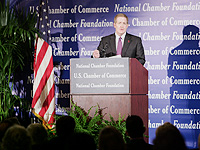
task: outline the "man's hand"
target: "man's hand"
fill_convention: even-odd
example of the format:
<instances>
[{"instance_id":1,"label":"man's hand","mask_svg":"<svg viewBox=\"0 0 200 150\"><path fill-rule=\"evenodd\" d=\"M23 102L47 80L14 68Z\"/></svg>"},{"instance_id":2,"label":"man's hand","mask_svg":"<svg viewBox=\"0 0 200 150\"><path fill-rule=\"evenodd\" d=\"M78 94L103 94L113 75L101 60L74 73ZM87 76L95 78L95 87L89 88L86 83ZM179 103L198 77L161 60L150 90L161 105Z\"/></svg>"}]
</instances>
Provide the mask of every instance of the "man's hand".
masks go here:
<instances>
[{"instance_id":1,"label":"man's hand","mask_svg":"<svg viewBox=\"0 0 200 150\"><path fill-rule=\"evenodd\" d=\"M99 58L100 56L99 50L94 50L93 55L94 58Z\"/></svg>"}]
</instances>

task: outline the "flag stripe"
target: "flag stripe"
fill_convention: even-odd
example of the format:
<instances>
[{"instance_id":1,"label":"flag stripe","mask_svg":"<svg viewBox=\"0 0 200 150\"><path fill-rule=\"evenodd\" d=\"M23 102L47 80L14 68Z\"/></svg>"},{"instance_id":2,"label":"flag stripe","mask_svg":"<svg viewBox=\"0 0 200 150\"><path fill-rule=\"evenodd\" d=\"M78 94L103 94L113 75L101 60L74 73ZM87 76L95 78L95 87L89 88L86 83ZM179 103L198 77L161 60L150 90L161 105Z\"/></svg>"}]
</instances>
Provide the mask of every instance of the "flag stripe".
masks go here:
<instances>
[{"instance_id":1,"label":"flag stripe","mask_svg":"<svg viewBox=\"0 0 200 150\"><path fill-rule=\"evenodd\" d=\"M35 85L33 86L37 87L39 82L40 82L41 78L45 72L44 68L47 68L47 65L49 65L49 62L52 56L51 52L50 54L49 51L53 51L52 50L50 45L48 48L44 50L46 52L43 59L37 59L37 62L35 63L34 72L35 75L34 76L37 80L35 81ZM40 44L41 43L44 43L44 40L39 39ZM42 51L39 49L39 46L36 50L36 51L40 51L38 50ZM35 73L36 69L39 74L37 74Z\"/></svg>"},{"instance_id":2,"label":"flag stripe","mask_svg":"<svg viewBox=\"0 0 200 150\"><path fill-rule=\"evenodd\" d=\"M38 62L37 61L38 54L40 51L43 44L43 42L41 42L41 38L37 38L36 40L35 47L36 51L35 52L35 59L34 63ZM37 34L36 35L37 37Z\"/></svg>"},{"instance_id":3,"label":"flag stripe","mask_svg":"<svg viewBox=\"0 0 200 150\"><path fill-rule=\"evenodd\" d=\"M54 83L52 79L54 75L54 73L52 70L51 77L50 75L48 82L47 80L48 85L47 83L42 90L40 95L38 96L40 96L36 102L34 106L33 106L33 102L32 105L35 109L36 109L35 112L39 114L40 110L41 111L43 104L46 99L46 97L47 97L50 90L53 85L54 87Z\"/></svg>"},{"instance_id":4,"label":"flag stripe","mask_svg":"<svg viewBox=\"0 0 200 150\"><path fill-rule=\"evenodd\" d=\"M37 88L35 93L33 99L34 100L32 104L32 107L34 107L36 102L39 98L40 97L45 95L46 94L44 93L49 91L44 90L44 92L42 92L46 84L46 83L48 80L50 76L52 71L53 71L53 67L51 67L51 63L53 63L53 59L51 57L49 64L46 69L44 74L39 82L35 83L37 86L36 86ZM40 77L39 75L38 79Z\"/></svg>"},{"instance_id":5,"label":"flag stripe","mask_svg":"<svg viewBox=\"0 0 200 150\"><path fill-rule=\"evenodd\" d=\"M44 117L45 121L46 120L45 118L47 115L47 118L51 118L49 116L49 114L52 114L52 109L50 109L49 110L49 106L51 108L52 102L54 102L54 87L52 87L49 93L49 94L43 104L41 111L40 110L39 115ZM50 119L47 119L48 120Z\"/></svg>"},{"instance_id":6,"label":"flag stripe","mask_svg":"<svg viewBox=\"0 0 200 150\"><path fill-rule=\"evenodd\" d=\"M52 56L48 53L47 52L41 64L39 61L40 66L39 67L37 76L35 76L34 85L33 87L34 91L33 93L34 97L33 99L36 100L39 98L43 88L44 88L45 84L49 77L51 72L53 69L53 61ZM48 51L51 51L51 49L49 46ZM35 105L34 101L33 103L33 107ZM46 67L46 71L45 69Z\"/></svg>"},{"instance_id":7,"label":"flag stripe","mask_svg":"<svg viewBox=\"0 0 200 150\"><path fill-rule=\"evenodd\" d=\"M43 63L41 62L47 60L43 57L47 54L49 53L46 53L49 47L48 43L44 41L45 42L40 42L38 43L43 43L40 49L40 47L37 48L39 52L38 55L36 53L37 60L37 64L35 66L35 76L37 76L37 73L41 63ZM40 38L39 40L41 40Z\"/></svg>"},{"instance_id":8,"label":"flag stripe","mask_svg":"<svg viewBox=\"0 0 200 150\"><path fill-rule=\"evenodd\" d=\"M48 124L50 124L54 123L55 119L54 117L55 115L55 111L53 111L53 112L50 119L49 118ZM53 105L51 109L54 109L56 107L54 106ZM54 103L55 103L55 102L54 101Z\"/></svg>"}]
</instances>

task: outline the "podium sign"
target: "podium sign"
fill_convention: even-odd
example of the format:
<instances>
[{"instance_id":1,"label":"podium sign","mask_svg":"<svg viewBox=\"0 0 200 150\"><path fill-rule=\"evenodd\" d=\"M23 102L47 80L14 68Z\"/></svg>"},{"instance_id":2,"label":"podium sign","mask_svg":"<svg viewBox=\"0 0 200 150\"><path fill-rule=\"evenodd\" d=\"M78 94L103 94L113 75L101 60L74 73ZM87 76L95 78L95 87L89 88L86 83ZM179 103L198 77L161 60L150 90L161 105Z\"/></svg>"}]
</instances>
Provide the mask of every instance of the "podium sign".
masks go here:
<instances>
[{"instance_id":1,"label":"podium sign","mask_svg":"<svg viewBox=\"0 0 200 150\"><path fill-rule=\"evenodd\" d=\"M70 94L103 94L112 94L125 93L125 94L130 92L129 89L129 58L102 58L98 59L86 58L79 59L81 58L72 58L74 59L70 59L70 68L71 66L70 73Z\"/></svg>"},{"instance_id":2,"label":"podium sign","mask_svg":"<svg viewBox=\"0 0 200 150\"><path fill-rule=\"evenodd\" d=\"M105 108L102 113L105 114L104 118L109 120L110 118L109 113L116 121L119 117L119 112L123 116L127 117L129 115L136 115L140 116L143 120L146 127L148 126L148 72L140 62L135 58L101 58L97 59L93 58L75 58L70 60L70 66L71 64L70 73L70 79L71 97L76 104L85 110L89 110L93 106L97 105L101 108ZM90 116L93 116L96 112L96 110L90 110ZM144 135L148 135L148 127L147 129Z\"/></svg>"}]
</instances>

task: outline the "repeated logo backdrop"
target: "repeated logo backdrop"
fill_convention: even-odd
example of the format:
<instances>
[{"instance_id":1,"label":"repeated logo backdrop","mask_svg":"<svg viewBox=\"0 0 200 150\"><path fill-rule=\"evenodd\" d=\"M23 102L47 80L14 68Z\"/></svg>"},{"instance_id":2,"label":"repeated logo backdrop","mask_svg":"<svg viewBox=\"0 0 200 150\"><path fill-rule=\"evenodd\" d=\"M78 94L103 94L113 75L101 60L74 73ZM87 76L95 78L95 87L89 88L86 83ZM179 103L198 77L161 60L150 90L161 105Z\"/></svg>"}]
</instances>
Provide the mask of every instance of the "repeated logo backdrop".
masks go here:
<instances>
[{"instance_id":1,"label":"repeated logo backdrop","mask_svg":"<svg viewBox=\"0 0 200 150\"><path fill-rule=\"evenodd\" d=\"M70 58L88 58L97 47L102 36L110 34L114 32L113 21L114 16L118 13L125 13L129 18L129 27L127 32L141 37L145 50L146 62L144 66L149 72L149 90L148 94L149 98L149 140L151 144L155 136L155 131L157 127L167 121L172 123L180 130L184 137L189 148L196 148L198 136L200 129L200 87L199 89L200 80L199 76L200 72L200 57L199 42L200 36L199 32L200 22L200 2L196 0L187 1L187 0L167 1L163 0L134 0L136 1L128 0L123 1L117 0L88 0L84 1L80 0L60 0L54 1L49 0L49 16L51 31L51 44L53 48L53 54L55 74L56 94L57 106L69 107L69 79L70 67L69 62ZM27 7L31 12L38 11L39 0L13 0L11 4L17 4L22 7ZM30 80L32 75L26 77ZM57 113L62 112L58 108ZM26 83L31 85L31 81Z\"/></svg>"}]
</instances>

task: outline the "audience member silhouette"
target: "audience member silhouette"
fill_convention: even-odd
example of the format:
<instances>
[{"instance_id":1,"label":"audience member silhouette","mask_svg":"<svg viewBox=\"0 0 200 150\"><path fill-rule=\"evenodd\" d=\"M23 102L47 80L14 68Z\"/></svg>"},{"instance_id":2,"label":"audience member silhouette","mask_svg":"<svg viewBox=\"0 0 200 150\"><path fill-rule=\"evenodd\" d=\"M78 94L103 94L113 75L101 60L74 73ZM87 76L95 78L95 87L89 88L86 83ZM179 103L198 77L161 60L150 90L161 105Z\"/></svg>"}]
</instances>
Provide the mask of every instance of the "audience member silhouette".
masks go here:
<instances>
[{"instance_id":1,"label":"audience member silhouette","mask_svg":"<svg viewBox=\"0 0 200 150\"><path fill-rule=\"evenodd\" d=\"M187 148L185 144L184 138L182 136L180 132L175 126L168 122L165 123L157 128L156 132L156 136L154 140L153 139L154 146L154 150L187 150Z\"/></svg>"},{"instance_id":2,"label":"audience member silhouette","mask_svg":"<svg viewBox=\"0 0 200 150\"><path fill-rule=\"evenodd\" d=\"M2 150L31 150L31 137L28 132L23 126L18 125L14 125L10 127L6 132L2 140Z\"/></svg>"},{"instance_id":3,"label":"audience member silhouette","mask_svg":"<svg viewBox=\"0 0 200 150\"><path fill-rule=\"evenodd\" d=\"M125 143L122 135L119 130L118 131L115 127L111 126L106 126L108 127L105 127L100 131L99 136L99 150L125 150Z\"/></svg>"},{"instance_id":4,"label":"audience member silhouette","mask_svg":"<svg viewBox=\"0 0 200 150\"><path fill-rule=\"evenodd\" d=\"M46 148L47 147L45 147L48 140L48 135L47 131L43 125L38 123L32 123L34 124L30 124L27 128L27 130L32 138L32 150L42 150Z\"/></svg>"},{"instance_id":5,"label":"audience member silhouette","mask_svg":"<svg viewBox=\"0 0 200 150\"><path fill-rule=\"evenodd\" d=\"M146 129L143 123L143 121L139 116L135 115L130 115L132 116L128 116L126 120L126 134L130 137L130 141L126 143L127 150L151 150L153 149L153 145L146 143L143 137L144 137L144 133Z\"/></svg>"},{"instance_id":6,"label":"audience member silhouette","mask_svg":"<svg viewBox=\"0 0 200 150\"><path fill-rule=\"evenodd\" d=\"M96 150L96 144L94 138L94 137L89 134L84 132L79 132L81 133L75 133L74 139L74 143L73 146L74 144L73 150L82 150L80 149L87 150Z\"/></svg>"},{"instance_id":7,"label":"audience member silhouette","mask_svg":"<svg viewBox=\"0 0 200 150\"><path fill-rule=\"evenodd\" d=\"M56 127L57 137L54 138L49 141L48 144L49 149L55 150L55 146L58 149L73 149L74 130L75 128L75 121L73 117L69 116L63 116L59 118L56 122Z\"/></svg>"},{"instance_id":8,"label":"audience member silhouette","mask_svg":"<svg viewBox=\"0 0 200 150\"><path fill-rule=\"evenodd\" d=\"M13 117L6 119L0 123L0 144L2 141L2 139L4 135L8 128L16 124L19 125L20 125L20 124L17 118L16 117Z\"/></svg>"}]
</instances>

